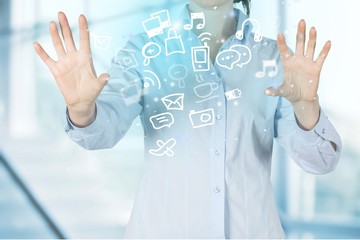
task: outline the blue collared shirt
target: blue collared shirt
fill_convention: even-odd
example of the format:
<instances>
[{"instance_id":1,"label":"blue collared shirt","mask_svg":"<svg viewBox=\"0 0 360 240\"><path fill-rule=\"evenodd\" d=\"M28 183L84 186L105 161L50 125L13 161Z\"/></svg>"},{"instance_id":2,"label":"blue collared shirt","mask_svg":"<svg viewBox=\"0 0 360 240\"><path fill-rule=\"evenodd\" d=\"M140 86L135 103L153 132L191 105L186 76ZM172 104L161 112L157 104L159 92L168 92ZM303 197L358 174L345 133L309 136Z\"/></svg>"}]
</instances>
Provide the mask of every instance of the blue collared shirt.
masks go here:
<instances>
[{"instance_id":1,"label":"blue collared shirt","mask_svg":"<svg viewBox=\"0 0 360 240\"><path fill-rule=\"evenodd\" d=\"M275 205L270 179L273 139L277 140L287 151L295 162L307 172L318 174L327 173L335 168L340 157L341 139L322 111L318 122L314 129L305 132L297 124L291 104L285 98L264 96L264 90L271 86L279 86L282 82L282 66L276 41L264 37L260 42L258 34L251 33L252 25L240 11L234 10L238 19L238 30L244 30L243 37L232 36L224 42L214 64L209 60L206 39L211 35L205 34L200 39L190 30L185 30L182 25L191 23L187 7L181 24L164 28L162 34L156 31L138 35L115 55L109 73L111 78L97 101L97 116L95 122L85 128L76 128L67 117L65 129L73 140L86 149L99 149L112 147L123 137L136 117L140 115L145 135L145 166L132 214L125 237L132 238L283 238L284 235ZM335 151L330 142L337 144Z\"/></svg>"}]
</instances>

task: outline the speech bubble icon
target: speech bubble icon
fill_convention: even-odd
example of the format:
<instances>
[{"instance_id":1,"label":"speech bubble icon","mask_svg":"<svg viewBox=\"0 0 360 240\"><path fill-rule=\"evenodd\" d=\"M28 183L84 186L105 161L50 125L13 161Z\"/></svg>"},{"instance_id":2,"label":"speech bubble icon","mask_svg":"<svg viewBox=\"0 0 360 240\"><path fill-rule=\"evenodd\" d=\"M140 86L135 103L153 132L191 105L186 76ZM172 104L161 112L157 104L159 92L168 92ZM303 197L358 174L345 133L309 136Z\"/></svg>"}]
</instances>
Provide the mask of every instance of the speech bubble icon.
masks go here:
<instances>
[{"instance_id":1,"label":"speech bubble icon","mask_svg":"<svg viewBox=\"0 0 360 240\"><path fill-rule=\"evenodd\" d=\"M166 127L170 128L174 123L174 118L172 114L168 112L164 113L163 113L150 117L150 121L154 129L158 130L159 129Z\"/></svg>"},{"instance_id":2,"label":"speech bubble icon","mask_svg":"<svg viewBox=\"0 0 360 240\"><path fill-rule=\"evenodd\" d=\"M216 63L220 66L228 69L231 70L235 65L237 63L240 61L241 55L235 50L230 49L220 52L216 58Z\"/></svg>"},{"instance_id":3,"label":"speech bubble icon","mask_svg":"<svg viewBox=\"0 0 360 240\"><path fill-rule=\"evenodd\" d=\"M247 64L251 61L252 56L250 48L244 45L236 44L238 45L233 45L229 50L235 51L240 55L240 59L236 64L237 66L242 67Z\"/></svg>"}]
</instances>

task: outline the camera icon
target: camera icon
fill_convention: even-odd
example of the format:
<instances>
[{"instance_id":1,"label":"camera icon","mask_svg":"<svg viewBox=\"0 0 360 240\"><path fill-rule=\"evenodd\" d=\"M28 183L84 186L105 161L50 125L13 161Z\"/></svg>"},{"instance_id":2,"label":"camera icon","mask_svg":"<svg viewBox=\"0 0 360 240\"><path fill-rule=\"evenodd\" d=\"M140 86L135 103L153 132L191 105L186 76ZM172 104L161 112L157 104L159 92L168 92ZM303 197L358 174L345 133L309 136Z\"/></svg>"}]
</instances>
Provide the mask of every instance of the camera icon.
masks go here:
<instances>
[{"instance_id":1,"label":"camera icon","mask_svg":"<svg viewBox=\"0 0 360 240\"><path fill-rule=\"evenodd\" d=\"M208 109L199 111L191 110L189 116L193 128L200 128L206 126L213 125L215 122L214 113L214 109Z\"/></svg>"}]
</instances>

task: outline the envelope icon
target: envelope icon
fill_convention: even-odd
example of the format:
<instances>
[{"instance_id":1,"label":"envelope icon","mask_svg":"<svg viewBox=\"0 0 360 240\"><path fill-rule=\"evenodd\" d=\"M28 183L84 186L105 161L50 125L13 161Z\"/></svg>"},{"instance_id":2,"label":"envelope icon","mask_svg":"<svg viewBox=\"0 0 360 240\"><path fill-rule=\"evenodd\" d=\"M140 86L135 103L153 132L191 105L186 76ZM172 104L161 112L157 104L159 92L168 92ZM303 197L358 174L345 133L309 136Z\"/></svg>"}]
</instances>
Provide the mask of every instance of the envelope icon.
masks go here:
<instances>
[{"instance_id":1,"label":"envelope icon","mask_svg":"<svg viewBox=\"0 0 360 240\"><path fill-rule=\"evenodd\" d=\"M111 36L101 35L94 35L94 44L95 48L105 51L108 51L111 43L112 38Z\"/></svg>"},{"instance_id":2,"label":"envelope icon","mask_svg":"<svg viewBox=\"0 0 360 240\"><path fill-rule=\"evenodd\" d=\"M164 105L166 106L167 110L183 110L184 108L184 93L176 93L174 94L173 94L166 96L162 98L161 99Z\"/></svg>"}]
</instances>

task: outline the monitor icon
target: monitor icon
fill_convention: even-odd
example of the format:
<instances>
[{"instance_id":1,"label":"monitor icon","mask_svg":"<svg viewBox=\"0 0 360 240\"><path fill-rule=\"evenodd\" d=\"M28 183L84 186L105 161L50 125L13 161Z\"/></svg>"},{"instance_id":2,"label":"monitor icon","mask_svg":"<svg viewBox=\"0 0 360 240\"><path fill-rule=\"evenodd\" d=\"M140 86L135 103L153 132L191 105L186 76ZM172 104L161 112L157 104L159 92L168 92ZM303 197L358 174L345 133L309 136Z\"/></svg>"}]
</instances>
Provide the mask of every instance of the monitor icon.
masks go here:
<instances>
[{"instance_id":1,"label":"monitor icon","mask_svg":"<svg viewBox=\"0 0 360 240\"><path fill-rule=\"evenodd\" d=\"M151 38L161 34L163 34L163 30L171 25L170 18L168 10L161 10L163 11L156 12L151 14L149 19L142 21L142 23L143 27L149 38Z\"/></svg>"},{"instance_id":2,"label":"monitor icon","mask_svg":"<svg viewBox=\"0 0 360 240\"><path fill-rule=\"evenodd\" d=\"M155 36L159 35L163 33L163 29L161 26L161 22L160 17L156 16L158 17L152 17L142 22L142 24L149 38L151 38Z\"/></svg>"},{"instance_id":3,"label":"monitor icon","mask_svg":"<svg viewBox=\"0 0 360 240\"><path fill-rule=\"evenodd\" d=\"M162 29L164 29L171 26L170 18L169 13L169 11L167 10L161 10L163 11L159 11L151 14L150 16L153 18L159 17L160 19L160 25Z\"/></svg>"}]
</instances>

